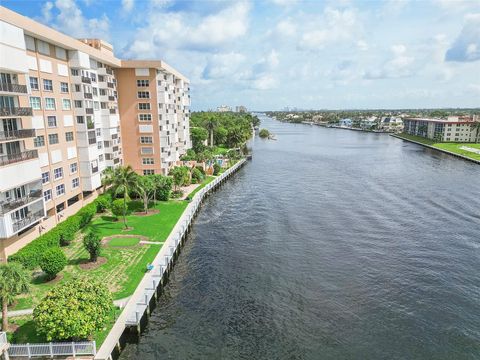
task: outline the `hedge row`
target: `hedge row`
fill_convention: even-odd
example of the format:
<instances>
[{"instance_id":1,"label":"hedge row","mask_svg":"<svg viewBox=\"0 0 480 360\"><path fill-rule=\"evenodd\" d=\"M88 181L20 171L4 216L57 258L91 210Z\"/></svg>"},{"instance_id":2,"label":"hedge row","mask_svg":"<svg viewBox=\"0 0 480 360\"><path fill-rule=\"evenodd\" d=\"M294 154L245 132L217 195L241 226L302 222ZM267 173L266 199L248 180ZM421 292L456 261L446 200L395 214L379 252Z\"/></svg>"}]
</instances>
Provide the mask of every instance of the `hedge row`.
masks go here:
<instances>
[{"instance_id":1,"label":"hedge row","mask_svg":"<svg viewBox=\"0 0 480 360\"><path fill-rule=\"evenodd\" d=\"M97 202L102 202L104 195L100 195L95 201L79 210L76 214L71 216L67 219L46 233L42 235L8 258L9 261L14 261L19 262L25 267L29 269L34 269L39 266L44 252L49 248L56 247L70 243L74 238L77 231L84 227L90 222L97 211Z\"/></svg>"}]
</instances>

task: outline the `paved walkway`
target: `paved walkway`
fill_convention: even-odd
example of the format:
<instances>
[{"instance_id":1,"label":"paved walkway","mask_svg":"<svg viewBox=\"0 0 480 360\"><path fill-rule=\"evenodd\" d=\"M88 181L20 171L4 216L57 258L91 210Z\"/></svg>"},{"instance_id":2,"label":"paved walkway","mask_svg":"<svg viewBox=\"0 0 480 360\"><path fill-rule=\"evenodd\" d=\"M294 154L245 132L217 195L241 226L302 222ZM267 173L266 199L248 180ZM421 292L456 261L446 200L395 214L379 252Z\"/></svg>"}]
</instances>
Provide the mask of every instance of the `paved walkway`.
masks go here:
<instances>
[{"instance_id":1,"label":"paved walkway","mask_svg":"<svg viewBox=\"0 0 480 360\"><path fill-rule=\"evenodd\" d=\"M20 310L8 311L8 316L11 317L17 317L32 314L34 309L22 309L24 310ZM123 308L130 298L131 297L127 297L122 299L116 300L113 301L114 305Z\"/></svg>"}]
</instances>

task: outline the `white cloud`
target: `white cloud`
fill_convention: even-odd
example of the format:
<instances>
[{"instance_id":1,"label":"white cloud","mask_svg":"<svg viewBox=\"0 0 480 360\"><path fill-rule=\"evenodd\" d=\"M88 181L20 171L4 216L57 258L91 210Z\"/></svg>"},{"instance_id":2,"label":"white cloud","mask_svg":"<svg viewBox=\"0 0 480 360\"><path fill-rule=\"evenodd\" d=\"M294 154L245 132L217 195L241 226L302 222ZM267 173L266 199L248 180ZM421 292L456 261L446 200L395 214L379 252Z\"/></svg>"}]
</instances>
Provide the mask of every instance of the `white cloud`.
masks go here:
<instances>
[{"instance_id":1,"label":"white cloud","mask_svg":"<svg viewBox=\"0 0 480 360\"><path fill-rule=\"evenodd\" d=\"M374 79L397 78L408 77L413 75L414 71L413 66L416 58L408 53L407 48L404 44L397 44L390 47L392 55L388 60L384 62L382 66L372 69L368 71L364 74L364 78L369 79Z\"/></svg>"},{"instance_id":2,"label":"white cloud","mask_svg":"<svg viewBox=\"0 0 480 360\"><path fill-rule=\"evenodd\" d=\"M275 33L281 36L282 37L290 37L295 35L296 31L296 26L294 22L290 19L280 21L276 26L275 29Z\"/></svg>"},{"instance_id":3,"label":"white cloud","mask_svg":"<svg viewBox=\"0 0 480 360\"><path fill-rule=\"evenodd\" d=\"M109 19L105 14L99 18L86 18L74 0L57 0L53 3L51 2L47 2L42 9L42 21L48 24L56 29L73 37L81 38L82 37L90 37L101 38L107 40L109 39ZM53 10L59 13L54 16Z\"/></svg>"},{"instance_id":4,"label":"white cloud","mask_svg":"<svg viewBox=\"0 0 480 360\"><path fill-rule=\"evenodd\" d=\"M124 12L129 12L133 9L134 5L134 0L122 0L122 8Z\"/></svg>"},{"instance_id":5,"label":"white cloud","mask_svg":"<svg viewBox=\"0 0 480 360\"><path fill-rule=\"evenodd\" d=\"M203 71L202 77L206 79L218 79L236 75L235 74L241 65L245 62L246 58L243 54L231 52L230 53L220 54L215 54L208 59L208 62Z\"/></svg>"},{"instance_id":6,"label":"white cloud","mask_svg":"<svg viewBox=\"0 0 480 360\"><path fill-rule=\"evenodd\" d=\"M170 12L162 10L152 10L148 17L146 26L137 30L137 35L127 48L127 55L134 57L158 55L163 55L164 49L179 49L203 51L214 50L219 50L223 47L230 44L246 34L248 27L248 18L250 7L248 2L239 2L201 19L192 14L180 12Z\"/></svg>"},{"instance_id":7,"label":"white cloud","mask_svg":"<svg viewBox=\"0 0 480 360\"><path fill-rule=\"evenodd\" d=\"M324 48L326 45L337 44L340 42L345 42L351 40L359 35L361 26L356 12L352 9L347 9L341 10L328 7L323 11L323 16L319 19L315 19L314 29L308 30L302 35L298 48L302 50L316 50Z\"/></svg>"},{"instance_id":8,"label":"white cloud","mask_svg":"<svg viewBox=\"0 0 480 360\"><path fill-rule=\"evenodd\" d=\"M270 0L270 2L278 6L287 7L293 6L297 4L300 1L298 0Z\"/></svg>"},{"instance_id":9,"label":"white cloud","mask_svg":"<svg viewBox=\"0 0 480 360\"><path fill-rule=\"evenodd\" d=\"M462 30L444 56L446 61L468 62L473 61L480 60L480 13L476 14L469 14L465 16L465 24L462 29Z\"/></svg>"}]
</instances>

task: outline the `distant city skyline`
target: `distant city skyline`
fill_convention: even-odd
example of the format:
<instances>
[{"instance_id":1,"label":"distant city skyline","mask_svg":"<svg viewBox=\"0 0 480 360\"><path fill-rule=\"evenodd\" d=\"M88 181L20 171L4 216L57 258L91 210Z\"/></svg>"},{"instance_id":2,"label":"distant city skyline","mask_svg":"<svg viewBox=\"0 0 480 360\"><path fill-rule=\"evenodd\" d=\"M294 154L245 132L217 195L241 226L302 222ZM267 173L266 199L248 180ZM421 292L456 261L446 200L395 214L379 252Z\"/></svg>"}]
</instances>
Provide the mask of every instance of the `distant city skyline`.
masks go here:
<instances>
[{"instance_id":1,"label":"distant city skyline","mask_svg":"<svg viewBox=\"0 0 480 360\"><path fill-rule=\"evenodd\" d=\"M420 1L305 1L285 0L255 1L213 1L125 0L119 1L57 0L53 1L3 1L2 5L72 36L101 38L113 44L117 56L124 58L161 58L170 63L191 79L192 110L214 109L223 104L231 106L243 105L254 110L283 110L286 106L308 109L480 107L480 5L478 1L450 1L444 0Z\"/></svg>"}]
</instances>

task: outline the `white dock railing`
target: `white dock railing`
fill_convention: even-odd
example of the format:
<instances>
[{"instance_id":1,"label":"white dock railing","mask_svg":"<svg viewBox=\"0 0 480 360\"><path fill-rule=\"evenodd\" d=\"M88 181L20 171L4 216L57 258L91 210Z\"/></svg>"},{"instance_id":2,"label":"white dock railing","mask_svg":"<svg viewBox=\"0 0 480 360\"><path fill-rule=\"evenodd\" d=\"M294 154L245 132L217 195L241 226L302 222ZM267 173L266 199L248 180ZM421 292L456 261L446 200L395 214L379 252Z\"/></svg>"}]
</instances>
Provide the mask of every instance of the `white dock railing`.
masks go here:
<instances>
[{"instance_id":1,"label":"white dock railing","mask_svg":"<svg viewBox=\"0 0 480 360\"><path fill-rule=\"evenodd\" d=\"M41 357L68 356L74 356L96 355L96 344L94 340L89 342L49 343L23 344L10 344L8 351L9 356L14 357L28 357L26 358Z\"/></svg>"},{"instance_id":2,"label":"white dock railing","mask_svg":"<svg viewBox=\"0 0 480 360\"><path fill-rule=\"evenodd\" d=\"M1 355L3 350L7 349L8 345L7 337L5 332L0 332L0 355Z\"/></svg>"},{"instance_id":3,"label":"white dock railing","mask_svg":"<svg viewBox=\"0 0 480 360\"><path fill-rule=\"evenodd\" d=\"M133 326L138 325L162 278L165 271L173 260L173 256L190 224L194 215L206 194L215 187L229 175L234 172L246 162L246 159L242 159L211 182L195 194L163 245L153 262L154 268L150 272L146 273L134 293L126 304L122 312L96 355L95 359L104 360L109 359L122 334L127 326Z\"/></svg>"}]
</instances>

